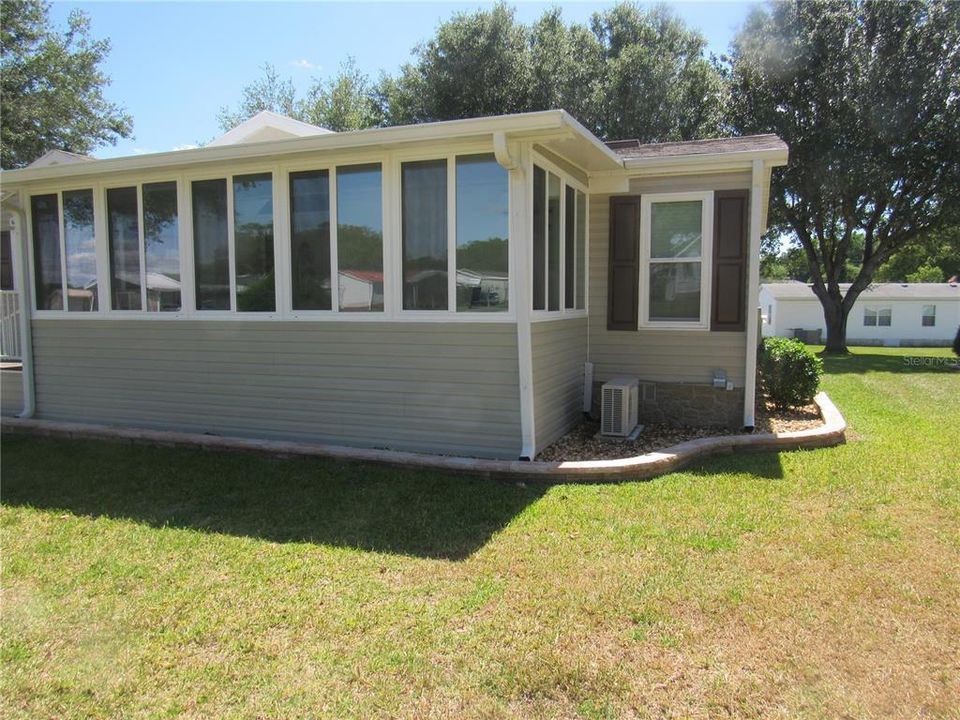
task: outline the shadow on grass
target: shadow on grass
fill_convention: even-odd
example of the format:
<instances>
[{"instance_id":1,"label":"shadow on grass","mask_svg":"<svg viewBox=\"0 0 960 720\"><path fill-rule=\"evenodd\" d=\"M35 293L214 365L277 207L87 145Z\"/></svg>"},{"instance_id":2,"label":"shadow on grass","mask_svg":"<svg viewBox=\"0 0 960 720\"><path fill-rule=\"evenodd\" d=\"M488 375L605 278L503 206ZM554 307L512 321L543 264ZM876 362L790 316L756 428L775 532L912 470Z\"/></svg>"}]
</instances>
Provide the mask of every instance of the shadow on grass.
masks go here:
<instances>
[{"instance_id":1,"label":"shadow on grass","mask_svg":"<svg viewBox=\"0 0 960 720\"><path fill-rule=\"evenodd\" d=\"M873 354L861 348L854 354L843 355L827 354L821 355L824 362L824 369L827 374L861 374L873 372L894 373L921 373L956 372L955 368L960 367L960 359L953 356L929 356L922 347L913 352L904 348L904 354Z\"/></svg>"},{"instance_id":2,"label":"shadow on grass","mask_svg":"<svg viewBox=\"0 0 960 720\"><path fill-rule=\"evenodd\" d=\"M779 452L745 452L738 452L705 458L688 466L682 472L699 477L709 477L721 474L740 474L765 479L776 480L783 479L785 476Z\"/></svg>"},{"instance_id":3,"label":"shadow on grass","mask_svg":"<svg viewBox=\"0 0 960 720\"><path fill-rule=\"evenodd\" d=\"M257 538L277 542L303 542L438 559L461 560L473 553L546 491L546 485L508 483L446 475L428 471L410 471L306 458L282 458L92 441L66 440L4 434L2 504L65 511L80 515L128 519L158 527L171 527Z\"/></svg>"}]
</instances>

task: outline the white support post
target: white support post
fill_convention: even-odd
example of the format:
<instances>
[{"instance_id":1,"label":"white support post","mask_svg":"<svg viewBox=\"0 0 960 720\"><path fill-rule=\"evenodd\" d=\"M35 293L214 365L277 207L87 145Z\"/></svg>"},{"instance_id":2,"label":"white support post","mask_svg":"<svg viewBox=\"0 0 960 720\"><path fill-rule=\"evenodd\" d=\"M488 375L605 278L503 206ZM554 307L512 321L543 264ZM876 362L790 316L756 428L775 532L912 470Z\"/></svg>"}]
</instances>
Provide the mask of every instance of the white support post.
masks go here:
<instances>
[{"instance_id":1,"label":"white support post","mask_svg":"<svg viewBox=\"0 0 960 720\"><path fill-rule=\"evenodd\" d=\"M762 214L764 167L762 160L753 160L749 210L749 225L747 267L746 321L745 376L743 426L752 429L755 425L756 383L756 369L759 316L758 311L760 241L763 230L761 226Z\"/></svg>"},{"instance_id":2,"label":"white support post","mask_svg":"<svg viewBox=\"0 0 960 720\"><path fill-rule=\"evenodd\" d=\"M21 191L16 199L18 204L12 208L15 214L11 231L11 252L15 277L15 288L19 291L20 315L20 349L22 392L22 407L18 417L30 419L35 414L35 394L32 347L32 322L33 306L31 268L30 257L31 253L30 240L24 207L25 194Z\"/></svg>"},{"instance_id":3,"label":"white support post","mask_svg":"<svg viewBox=\"0 0 960 720\"><path fill-rule=\"evenodd\" d=\"M531 199L529 150L525 147L513 146L508 153L506 145L501 139L497 161L509 171L510 239L510 303L516 315L518 362L519 409L521 424L521 444L520 459L533 461L536 455L534 398L531 328L532 295L530 286L532 251L532 228L529 218Z\"/></svg>"}]
</instances>

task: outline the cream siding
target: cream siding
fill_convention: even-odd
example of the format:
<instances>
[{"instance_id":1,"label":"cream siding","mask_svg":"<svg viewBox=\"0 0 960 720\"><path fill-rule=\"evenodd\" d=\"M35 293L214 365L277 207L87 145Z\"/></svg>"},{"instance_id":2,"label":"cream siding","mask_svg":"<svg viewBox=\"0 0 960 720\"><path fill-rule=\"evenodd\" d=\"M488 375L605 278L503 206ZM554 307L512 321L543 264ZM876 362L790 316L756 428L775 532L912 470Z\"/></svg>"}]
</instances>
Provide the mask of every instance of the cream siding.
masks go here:
<instances>
[{"instance_id":1,"label":"cream siding","mask_svg":"<svg viewBox=\"0 0 960 720\"><path fill-rule=\"evenodd\" d=\"M531 327L532 361L534 388L534 414L537 452L542 450L569 430L581 418L583 397L584 364L587 359L587 318L577 318L533 323Z\"/></svg>"},{"instance_id":2,"label":"cream siding","mask_svg":"<svg viewBox=\"0 0 960 720\"><path fill-rule=\"evenodd\" d=\"M592 194L590 198L589 227L590 360L594 363L594 380L604 381L615 375L633 375L645 381L666 382L711 383L714 369L723 369L736 386L743 387L745 378L745 333L655 329L632 331L607 331L607 287L609 228L609 195ZM648 177L631 180L630 194L682 192L750 188L750 174L746 172L709 175L689 175L670 177ZM645 280L640 277L641 293L645 291Z\"/></svg>"},{"instance_id":3,"label":"cream siding","mask_svg":"<svg viewBox=\"0 0 960 720\"><path fill-rule=\"evenodd\" d=\"M516 330L513 324L235 321L105 321L76 319L33 322L37 418L139 426L255 437L277 438L511 459L518 457L520 446Z\"/></svg>"}]
</instances>

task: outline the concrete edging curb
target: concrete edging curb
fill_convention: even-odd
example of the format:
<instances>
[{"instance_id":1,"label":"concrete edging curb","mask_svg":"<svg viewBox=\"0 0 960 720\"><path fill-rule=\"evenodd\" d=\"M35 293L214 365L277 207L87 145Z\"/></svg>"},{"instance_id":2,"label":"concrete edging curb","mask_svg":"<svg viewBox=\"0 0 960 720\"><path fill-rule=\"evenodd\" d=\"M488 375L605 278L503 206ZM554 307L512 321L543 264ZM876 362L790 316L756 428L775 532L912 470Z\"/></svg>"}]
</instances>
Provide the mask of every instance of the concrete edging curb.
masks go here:
<instances>
[{"instance_id":1,"label":"concrete edging curb","mask_svg":"<svg viewBox=\"0 0 960 720\"><path fill-rule=\"evenodd\" d=\"M246 451L273 454L308 456L373 463L402 468L422 468L492 478L535 480L550 482L595 482L646 479L679 469L693 461L710 455L742 451L773 451L829 447L845 443L846 421L825 393L821 392L814 398L824 420L823 426L802 431L729 435L694 439L654 452L638 456L613 460L554 462L489 460L331 445L210 435L31 419L3 418L2 431L67 437L78 439L98 439L168 446L186 446L212 450Z\"/></svg>"}]
</instances>

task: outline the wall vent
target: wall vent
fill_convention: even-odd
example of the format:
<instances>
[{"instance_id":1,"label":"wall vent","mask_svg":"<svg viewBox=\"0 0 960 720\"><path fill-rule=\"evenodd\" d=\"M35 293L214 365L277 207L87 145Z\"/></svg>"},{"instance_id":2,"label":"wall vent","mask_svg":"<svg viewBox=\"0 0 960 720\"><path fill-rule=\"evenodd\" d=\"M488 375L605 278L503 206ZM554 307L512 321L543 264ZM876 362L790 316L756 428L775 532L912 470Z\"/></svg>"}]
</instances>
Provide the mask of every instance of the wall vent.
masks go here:
<instances>
[{"instance_id":1,"label":"wall vent","mask_svg":"<svg viewBox=\"0 0 960 720\"><path fill-rule=\"evenodd\" d=\"M604 384L601 389L601 435L625 437L630 435L638 423L638 409L639 381L635 378L620 377L612 379Z\"/></svg>"}]
</instances>

